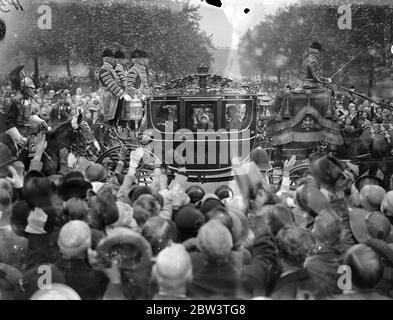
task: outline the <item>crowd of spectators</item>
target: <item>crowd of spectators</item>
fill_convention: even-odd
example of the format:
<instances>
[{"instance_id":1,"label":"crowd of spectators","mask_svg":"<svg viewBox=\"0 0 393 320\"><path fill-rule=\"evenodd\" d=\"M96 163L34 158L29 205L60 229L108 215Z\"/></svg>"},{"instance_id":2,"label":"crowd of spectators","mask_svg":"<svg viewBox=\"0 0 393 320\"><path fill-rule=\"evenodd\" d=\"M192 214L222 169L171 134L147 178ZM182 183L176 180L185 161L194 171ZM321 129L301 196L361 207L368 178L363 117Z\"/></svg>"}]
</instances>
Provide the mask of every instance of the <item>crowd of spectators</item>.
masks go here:
<instances>
[{"instance_id":1,"label":"crowd of spectators","mask_svg":"<svg viewBox=\"0 0 393 320\"><path fill-rule=\"evenodd\" d=\"M336 108L338 116L338 119L343 137L360 135L364 129L368 128L372 125L377 124L393 124L393 116L391 108L384 107L378 104L370 102L366 100L358 98L352 94L347 95L343 95L336 100ZM381 101L385 104L392 106L388 101Z\"/></svg>"},{"instance_id":2,"label":"crowd of spectators","mask_svg":"<svg viewBox=\"0 0 393 320\"><path fill-rule=\"evenodd\" d=\"M253 150L250 163L243 164L233 159L233 172L236 179L228 185L218 186L214 193L209 193L201 186L187 182L187 169L180 167L173 181L169 181L166 171L157 163L151 185L140 184L135 173L145 153L141 147L127 154L125 147L119 151L116 174L112 176L103 165L92 163L82 168L70 168L67 149L60 153L61 167L57 175L45 176L42 172L42 157L48 145L41 133L35 147L35 154L28 167L14 159L5 145L0 145L0 298L6 300L46 299L93 300L137 300L142 299L165 300L194 299L391 299L393 295L393 194L392 187L375 176L359 174L359 168L349 163L345 165L331 155L313 154L302 177L290 182L290 173L296 163L295 156L285 162L282 183L278 190L271 185L266 173L271 167L267 152L261 148ZM48 86L39 88L33 104L34 111L54 126L51 115L59 103L69 108L70 114L83 113L87 122L99 119L100 99L98 93L76 88L75 92ZM350 101L347 106L336 105L344 111L341 120L352 129L390 120L390 114L364 102ZM5 84L0 100L2 107L6 108L14 93Z\"/></svg>"},{"instance_id":3,"label":"crowd of spectators","mask_svg":"<svg viewBox=\"0 0 393 320\"><path fill-rule=\"evenodd\" d=\"M289 174L297 160L293 157L285 162L282 186L277 191L269 183L265 172L271 167L266 151L261 148L253 150L250 163L242 164L233 158L233 168L236 180L228 185L221 185L212 193L207 193L203 186L187 183L187 169L180 167L172 182L157 163L152 182L149 186L138 183L136 170L144 154L142 147L128 154L124 148L119 151L116 176L112 176L104 166L93 163L81 170L68 168L66 151L61 153L61 175L43 176L41 159L47 145L44 137L40 135L33 158L28 168L12 159L5 146L0 144L0 269L0 291L2 299L32 299L135 300L142 299L165 300L192 299L391 299L393 292L393 254L391 224L393 220L393 193L375 176L360 176L354 165L342 165L335 157L318 154L311 155L309 167L295 185L290 185ZM342 265L351 270L340 283Z\"/></svg>"}]
</instances>

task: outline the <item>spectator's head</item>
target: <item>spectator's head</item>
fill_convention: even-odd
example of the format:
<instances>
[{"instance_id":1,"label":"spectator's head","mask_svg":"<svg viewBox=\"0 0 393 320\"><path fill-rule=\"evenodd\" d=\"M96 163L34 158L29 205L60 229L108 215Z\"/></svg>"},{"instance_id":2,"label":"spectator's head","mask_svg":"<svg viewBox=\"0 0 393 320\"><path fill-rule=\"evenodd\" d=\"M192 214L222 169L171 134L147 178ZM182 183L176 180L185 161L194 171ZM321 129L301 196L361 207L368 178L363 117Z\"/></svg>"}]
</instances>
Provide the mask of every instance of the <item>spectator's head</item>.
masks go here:
<instances>
[{"instance_id":1,"label":"spectator's head","mask_svg":"<svg viewBox=\"0 0 393 320\"><path fill-rule=\"evenodd\" d=\"M129 198L132 205L141 195L147 194L152 195L153 193L151 189L149 187L145 186L134 186L129 193Z\"/></svg>"},{"instance_id":2,"label":"spectator's head","mask_svg":"<svg viewBox=\"0 0 393 320\"><path fill-rule=\"evenodd\" d=\"M64 284L53 283L55 284L51 284L51 288L49 289L41 289L34 293L30 300L81 300L81 298L77 292L74 289Z\"/></svg>"},{"instance_id":3,"label":"spectator's head","mask_svg":"<svg viewBox=\"0 0 393 320\"><path fill-rule=\"evenodd\" d=\"M144 194L140 196L139 196L137 200L134 202L133 207L134 213L134 217L137 223L140 227L151 217L158 216L159 213L161 208L160 204L158 202L154 196L149 194Z\"/></svg>"},{"instance_id":4,"label":"spectator's head","mask_svg":"<svg viewBox=\"0 0 393 320\"><path fill-rule=\"evenodd\" d=\"M88 219L88 211L89 209L86 201L76 198L71 198L65 202L64 207L63 213L67 220L76 220L87 221Z\"/></svg>"},{"instance_id":5,"label":"spectator's head","mask_svg":"<svg viewBox=\"0 0 393 320\"><path fill-rule=\"evenodd\" d=\"M31 298L39 289L40 279L42 279L43 271L47 274L51 276L51 282L54 284L65 284L66 282L64 275L55 265L47 264L43 265L38 265L33 267L29 269L23 274L23 278L20 280L19 289L15 296L19 300L27 300Z\"/></svg>"},{"instance_id":6,"label":"spectator's head","mask_svg":"<svg viewBox=\"0 0 393 320\"><path fill-rule=\"evenodd\" d=\"M88 192L88 202L90 206L89 218L94 227L100 230L102 230L106 227L111 225L117 222L119 218L119 214L116 202L116 197L113 192L111 188L104 186L99 190L97 194L91 191Z\"/></svg>"},{"instance_id":7,"label":"spectator's head","mask_svg":"<svg viewBox=\"0 0 393 320\"><path fill-rule=\"evenodd\" d=\"M89 165L85 172L86 180L90 182L90 183L95 182L106 182L107 179L109 175L107 168L100 164L95 163L90 165Z\"/></svg>"},{"instance_id":8,"label":"spectator's head","mask_svg":"<svg viewBox=\"0 0 393 320\"><path fill-rule=\"evenodd\" d=\"M59 188L59 192L63 200L66 201L71 198L74 197L82 199L86 199L87 190L92 189L92 185L84 179L82 173L76 171L67 174L63 177L62 182Z\"/></svg>"},{"instance_id":9,"label":"spectator's head","mask_svg":"<svg viewBox=\"0 0 393 320\"><path fill-rule=\"evenodd\" d=\"M371 248L367 246L362 244L358 244L350 248L345 254L343 263L351 268L352 284L355 288L355 289L366 290L374 289L376 285L380 282L384 272L384 268L378 256Z\"/></svg>"},{"instance_id":10,"label":"spectator's head","mask_svg":"<svg viewBox=\"0 0 393 320\"><path fill-rule=\"evenodd\" d=\"M192 269L191 258L183 246L179 244L172 244L160 252L157 257L155 265L153 267L153 277L156 281L160 290L164 293L172 293L176 292L186 294L187 285L192 281Z\"/></svg>"},{"instance_id":11,"label":"spectator's head","mask_svg":"<svg viewBox=\"0 0 393 320\"><path fill-rule=\"evenodd\" d=\"M191 238L196 237L200 228L205 222L205 218L203 214L197 209L193 205L189 204L184 206L175 214L173 218L176 225L176 228L178 232L178 238L179 242L183 242Z\"/></svg>"},{"instance_id":12,"label":"spectator's head","mask_svg":"<svg viewBox=\"0 0 393 320\"><path fill-rule=\"evenodd\" d=\"M195 204L201 200L205 196L205 192L202 187L201 187L197 185L192 185L194 186L190 186L186 191L187 196L188 195L190 199L190 203Z\"/></svg>"},{"instance_id":13,"label":"spectator's head","mask_svg":"<svg viewBox=\"0 0 393 320\"><path fill-rule=\"evenodd\" d=\"M355 186L358 191L361 191L362 188L367 185L377 185L381 187L385 186L384 185L384 182L379 178L377 176L369 175L364 175L366 176L361 176L356 179L354 183Z\"/></svg>"},{"instance_id":14,"label":"spectator's head","mask_svg":"<svg viewBox=\"0 0 393 320\"><path fill-rule=\"evenodd\" d=\"M233 222L232 217L228 213L226 208L224 207L219 206L214 208L208 212L207 212L205 216L208 221L213 219L217 219L218 220L231 231L233 228Z\"/></svg>"},{"instance_id":15,"label":"spectator's head","mask_svg":"<svg viewBox=\"0 0 393 320\"><path fill-rule=\"evenodd\" d=\"M384 197L381 204L381 212L388 218L391 223L393 223L393 191L389 191Z\"/></svg>"},{"instance_id":16,"label":"spectator's head","mask_svg":"<svg viewBox=\"0 0 393 320\"><path fill-rule=\"evenodd\" d=\"M233 190L229 187L225 185L222 185L216 189L214 193L221 201L226 202L230 199L232 199L234 196Z\"/></svg>"},{"instance_id":17,"label":"spectator's head","mask_svg":"<svg viewBox=\"0 0 393 320\"><path fill-rule=\"evenodd\" d=\"M319 189L315 188L316 186L308 183L298 187L296 191L296 202L299 207L306 212L307 212L314 217L318 215L324 209L328 208L329 204L328 200L322 193Z\"/></svg>"},{"instance_id":18,"label":"spectator's head","mask_svg":"<svg viewBox=\"0 0 393 320\"><path fill-rule=\"evenodd\" d=\"M153 256L157 256L159 252L176 240L176 228L173 222L167 220L157 216L158 217L153 217L148 220L143 226L141 234L151 245L152 251Z\"/></svg>"},{"instance_id":19,"label":"spectator's head","mask_svg":"<svg viewBox=\"0 0 393 320\"><path fill-rule=\"evenodd\" d=\"M341 239L342 233L342 222L340 218L334 211L330 210L323 210L315 219L313 227L312 232L315 238L319 243L331 245L335 245L339 243Z\"/></svg>"},{"instance_id":20,"label":"spectator's head","mask_svg":"<svg viewBox=\"0 0 393 320\"><path fill-rule=\"evenodd\" d=\"M280 230L285 226L295 225L295 223L293 215L289 208L284 205L266 205L258 214L258 216L266 218L266 220L270 228L270 231L276 236Z\"/></svg>"},{"instance_id":21,"label":"spectator's head","mask_svg":"<svg viewBox=\"0 0 393 320\"><path fill-rule=\"evenodd\" d=\"M85 222L76 220L75 221L71 221L66 224L61 228L58 239L58 246L63 257L67 259L76 258L85 259L87 250L91 247L91 229Z\"/></svg>"},{"instance_id":22,"label":"spectator's head","mask_svg":"<svg viewBox=\"0 0 393 320\"><path fill-rule=\"evenodd\" d=\"M348 107L350 114L352 114L356 113L356 105L354 103L350 103Z\"/></svg>"},{"instance_id":23,"label":"spectator's head","mask_svg":"<svg viewBox=\"0 0 393 320\"><path fill-rule=\"evenodd\" d=\"M251 156L251 161L255 162L255 163L259 169L259 170L263 171L267 171L271 169L272 169L272 167L270 163L270 159L268 153L263 148L259 147L258 147L252 151Z\"/></svg>"},{"instance_id":24,"label":"spectator's head","mask_svg":"<svg viewBox=\"0 0 393 320\"><path fill-rule=\"evenodd\" d=\"M377 185L365 185L360 191L359 197L359 201L362 207L367 210L372 212L375 211L379 211L381 206L382 201L386 195L386 191L381 187Z\"/></svg>"},{"instance_id":25,"label":"spectator's head","mask_svg":"<svg viewBox=\"0 0 393 320\"><path fill-rule=\"evenodd\" d=\"M351 186L352 181L352 177L346 173L342 165L338 159L332 156L328 155L328 156L317 157L316 159L311 160L311 171L314 176L319 184L324 187L335 192L340 192L347 191Z\"/></svg>"},{"instance_id":26,"label":"spectator's head","mask_svg":"<svg viewBox=\"0 0 393 320\"><path fill-rule=\"evenodd\" d=\"M225 206L217 196L213 194L206 194L201 201L199 205L200 205L200 211L205 215L210 211L216 208L220 207L224 208Z\"/></svg>"},{"instance_id":27,"label":"spectator's head","mask_svg":"<svg viewBox=\"0 0 393 320\"><path fill-rule=\"evenodd\" d=\"M352 233L354 237L358 243L364 243L368 240L372 238L381 240L385 240L389 235L391 231L391 226L389 220L385 216L378 212L370 212L363 209L353 209L348 212L349 218L349 223Z\"/></svg>"},{"instance_id":28,"label":"spectator's head","mask_svg":"<svg viewBox=\"0 0 393 320\"><path fill-rule=\"evenodd\" d=\"M315 242L310 231L302 229L298 227L294 226L286 226L280 230L277 236L277 242L278 252L281 259L283 263L283 266L287 265L300 268L302 267L307 257L312 251L315 245Z\"/></svg>"},{"instance_id":29,"label":"spectator's head","mask_svg":"<svg viewBox=\"0 0 393 320\"><path fill-rule=\"evenodd\" d=\"M123 227L135 229L138 226L136 221L134 218L134 212L132 207L126 203L118 201L117 200L116 204L119 216L118 220L113 224L112 223L111 227Z\"/></svg>"},{"instance_id":30,"label":"spectator's head","mask_svg":"<svg viewBox=\"0 0 393 320\"><path fill-rule=\"evenodd\" d=\"M115 258L118 262L118 267L120 271L124 293L127 299L148 299L149 282L151 274L152 261L151 263L152 254L150 246L146 239L138 233L127 228L118 227L111 230L107 237L101 240L97 247L98 259L108 267L110 267L110 262Z\"/></svg>"},{"instance_id":31,"label":"spectator's head","mask_svg":"<svg viewBox=\"0 0 393 320\"><path fill-rule=\"evenodd\" d=\"M197 240L198 247L202 253L204 253L211 262L218 263L227 262L229 258L233 245L232 236L230 232L222 223L214 219L209 221L201 227L198 233Z\"/></svg>"}]
</instances>

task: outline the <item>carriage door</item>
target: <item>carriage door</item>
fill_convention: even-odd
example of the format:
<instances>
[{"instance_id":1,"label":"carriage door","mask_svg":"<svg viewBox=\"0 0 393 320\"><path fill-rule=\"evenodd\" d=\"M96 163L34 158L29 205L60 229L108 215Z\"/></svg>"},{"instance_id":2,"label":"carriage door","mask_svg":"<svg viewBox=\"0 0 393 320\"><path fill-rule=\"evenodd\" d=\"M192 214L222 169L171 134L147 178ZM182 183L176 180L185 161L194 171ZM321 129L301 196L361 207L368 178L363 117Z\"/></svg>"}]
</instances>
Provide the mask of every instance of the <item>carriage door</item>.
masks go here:
<instances>
[{"instance_id":1,"label":"carriage door","mask_svg":"<svg viewBox=\"0 0 393 320\"><path fill-rule=\"evenodd\" d=\"M185 100L185 117L184 121L186 134L181 135L183 143L179 150L184 150L183 155L187 162L189 168L199 170L199 169L210 170L217 168L218 161L217 156L218 151L217 146L218 108L220 103L217 98L212 98L201 101L200 97L198 100L193 100L189 99Z\"/></svg>"},{"instance_id":2,"label":"carriage door","mask_svg":"<svg viewBox=\"0 0 393 320\"><path fill-rule=\"evenodd\" d=\"M224 152L228 152L226 156L230 162L234 156L239 157L242 161L248 158L253 147L256 131L255 133L256 125L256 107L254 99L246 97L235 97L237 98L226 97L222 102L222 120L224 132L226 132L228 138L227 147L223 139L225 135L221 133L221 141L220 143L221 155L224 159Z\"/></svg>"}]
</instances>

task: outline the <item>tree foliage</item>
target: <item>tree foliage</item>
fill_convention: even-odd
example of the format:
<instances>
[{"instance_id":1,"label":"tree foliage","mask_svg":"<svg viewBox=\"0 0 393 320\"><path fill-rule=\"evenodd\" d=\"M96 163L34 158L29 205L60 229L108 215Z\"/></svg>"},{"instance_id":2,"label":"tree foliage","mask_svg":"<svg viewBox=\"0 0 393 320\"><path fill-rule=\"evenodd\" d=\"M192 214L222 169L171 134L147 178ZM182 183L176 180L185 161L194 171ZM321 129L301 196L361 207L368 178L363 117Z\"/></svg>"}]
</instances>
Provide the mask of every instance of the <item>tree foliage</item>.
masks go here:
<instances>
[{"instance_id":1,"label":"tree foliage","mask_svg":"<svg viewBox=\"0 0 393 320\"><path fill-rule=\"evenodd\" d=\"M244 74L256 69L263 73L275 74L281 70L290 71L294 76L299 74L301 64L307 49L313 41L319 41L327 51L324 55L323 68L327 72L327 76L331 75L354 56L359 55L350 65L337 75L336 80L349 81L358 78L367 77L370 95L376 81L390 75L392 71L392 56L390 49L393 43L393 8L382 3L351 3L341 0L304 0L299 3L288 6L267 17L257 26L247 32L243 38L239 49L242 62L241 66ZM338 11L339 6L351 4L352 16L352 29L339 29L338 20L342 15Z\"/></svg>"},{"instance_id":2,"label":"tree foliage","mask_svg":"<svg viewBox=\"0 0 393 320\"><path fill-rule=\"evenodd\" d=\"M134 49L139 48L148 51L151 63L151 70L157 80L165 76L174 78L194 71L197 64L202 61L211 62L212 58L211 50L213 46L210 38L199 29L199 22L198 7L192 6L187 3L181 3L171 0L85 0L49 1L48 3L52 10L53 21L52 30L42 30L37 27L38 14L36 9L43 4L43 0L29 0L25 7L25 12L21 17L16 31L18 35L9 45L8 56L23 53L30 59L37 57L56 63L64 64L81 62L89 66L93 70L101 64L101 53L108 46L114 50L123 49L128 57Z\"/></svg>"}]
</instances>

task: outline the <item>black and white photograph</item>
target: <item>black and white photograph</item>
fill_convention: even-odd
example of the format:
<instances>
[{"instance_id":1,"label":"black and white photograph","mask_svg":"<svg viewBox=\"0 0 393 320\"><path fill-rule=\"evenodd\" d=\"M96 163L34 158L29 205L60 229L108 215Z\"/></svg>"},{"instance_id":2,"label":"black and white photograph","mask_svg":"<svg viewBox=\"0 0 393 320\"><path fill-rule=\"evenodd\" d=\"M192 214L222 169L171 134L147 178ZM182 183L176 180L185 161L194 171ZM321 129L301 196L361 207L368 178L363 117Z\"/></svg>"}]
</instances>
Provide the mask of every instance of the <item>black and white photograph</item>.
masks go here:
<instances>
[{"instance_id":1,"label":"black and white photograph","mask_svg":"<svg viewBox=\"0 0 393 320\"><path fill-rule=\"evenodd\" d=\"M136 319L187 319L192 316L207 319L218 316L246 319L274 300L392 300L393 292L393 0L0 0L0 300L127 300L127 309L138 308Z\"/></svg>"}]
</instances>

